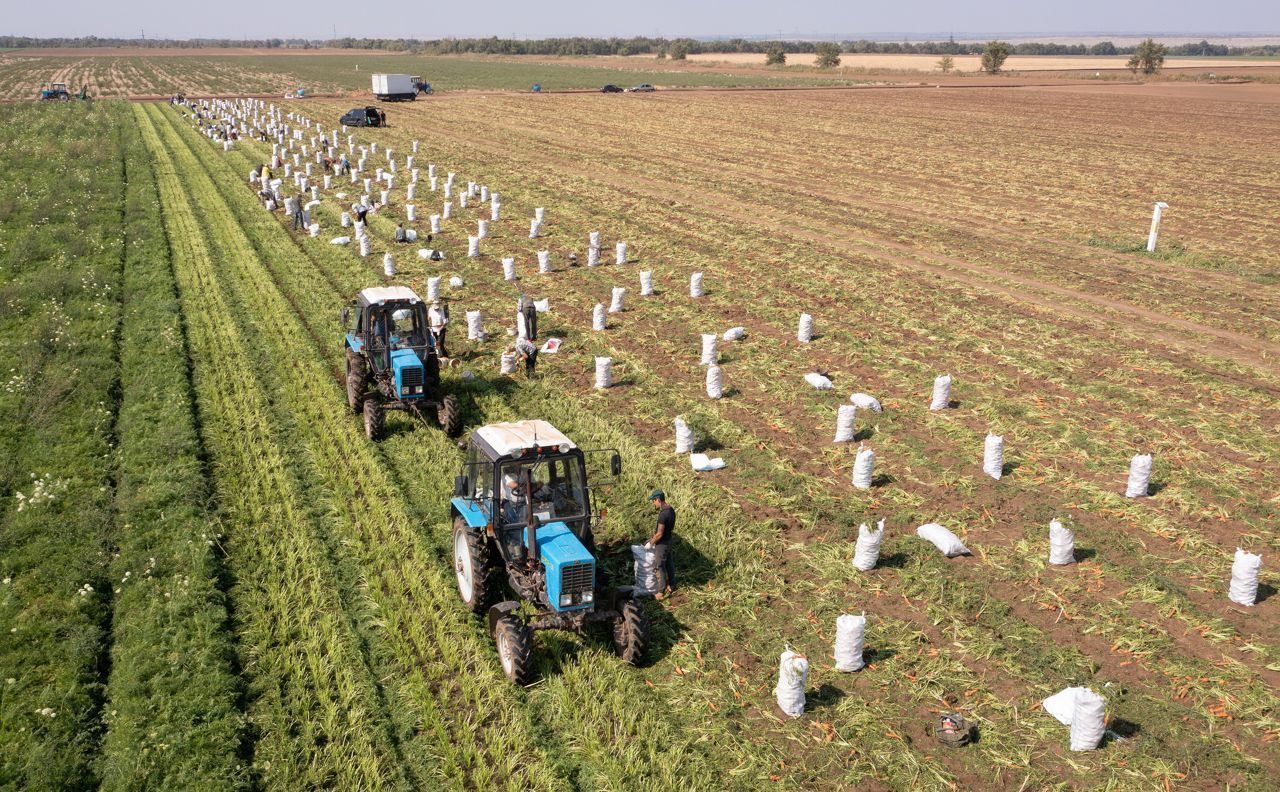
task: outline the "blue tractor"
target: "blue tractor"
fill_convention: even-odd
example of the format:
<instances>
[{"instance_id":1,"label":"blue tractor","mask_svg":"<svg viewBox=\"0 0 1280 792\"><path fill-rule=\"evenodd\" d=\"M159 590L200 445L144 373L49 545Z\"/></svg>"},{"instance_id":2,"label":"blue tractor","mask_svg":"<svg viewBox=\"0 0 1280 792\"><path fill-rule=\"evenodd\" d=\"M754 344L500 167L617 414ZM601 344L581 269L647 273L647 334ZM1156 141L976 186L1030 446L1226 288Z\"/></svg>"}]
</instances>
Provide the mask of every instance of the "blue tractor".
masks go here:
<instances>
[{"instance_id":1,"label":"blue tractor","mask_svg":"<svg viewBox=\"0 0 1280 792\"><path fill-rule=\"evenodd\" d=\"M616 478L622 467L616 451L584 452L547 421L527 420L487 425L471 433L463 470L456 478L451 507L453 522L452 552L459 594L465 606L476 615L485 614L505 676L520 685L528 684L534 675L534 631L552 629L583 632L591 625L605 626L621 659L633 665L643 660L649 640L649 619L632 586L608 587L598 569L592 529L591 489L586 480L586 453L611 453L610 470ZM514 597L491 604L504 580Z\"/></svg>"},{"instance_id":2,"label":"blue tractor","mask_svg":"<svg viewBox=\"0 0 1280 792\"><path fill-rule=\"evenodd\" d=\"M370 440L379 440L384 432L385 410L403 410L425 420L431 414L450 437L460 433L461 415L456 395L444 393L440 373L440 345L429 324L426 304L410 289L402 286L365 288L341 314L345 330L346 386L349 405L354 413L363 414L366 434Z\"/></svg>"},{"instance_id":3,"label":"blue tractor","mask_svg":"<svg viewBox=\"0 0 1280 792\"><path fill-rule=\"evenodd\" d=\"M41 87L40 98L43 101L68 101L72 98L65 83L46 83Z\"/></svg>"}]
</instances>

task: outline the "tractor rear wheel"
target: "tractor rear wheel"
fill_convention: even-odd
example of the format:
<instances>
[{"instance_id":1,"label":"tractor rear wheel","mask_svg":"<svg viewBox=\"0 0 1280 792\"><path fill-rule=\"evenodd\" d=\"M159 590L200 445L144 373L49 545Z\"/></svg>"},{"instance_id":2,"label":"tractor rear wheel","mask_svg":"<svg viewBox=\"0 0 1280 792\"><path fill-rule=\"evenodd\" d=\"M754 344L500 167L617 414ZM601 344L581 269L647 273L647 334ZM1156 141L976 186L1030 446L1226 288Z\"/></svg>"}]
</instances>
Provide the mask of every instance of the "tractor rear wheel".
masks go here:
<instances>
[{"instance_id":1,"label":"tractor rear wheel","mask_svg":"<svg viewBox=\"0 0 1280 792\"><path fill-rule=\"evenodd\" d=\"M504 616L496 622L494 629L494 637L498 653L505 675L516 684L525 685L531 681L534 673L533 661L534 645L533 633L521 619L511 616Z\"/></svg>"},{"instance_id":2,"label":"tractor rear wheel","mask_svg":"<svg viewBox=\"0 0 1280 792\"><path fill-rule=\"evenodd\" d=\"M359 414L362 409L367 382L367 368L364 360L348 348L346 356L346 388L349 407L354 414Z\"/></svg>"},{"instance_id":3,"label":"tractor rear wheel","mask_svg":"<svg viewBox=\"0 0 1280 792\"><path fill-rule=\"evenodd\" d=\"M453 557L457 586L462 601L472 613L480 614L484 612L487 598L487 589L489 568L488 547L486 537L477 530L472 530L460 515L454 518L453 535Z\"/></svg>"},{"instance_id":4,"label":"tractor rear wheel","mask_svg":"<svg viewBox=\"0 0 1280 792\"><path fill-rule=\"evenodd\" d=\"M616 650L624 661L633 665L639 664L644 657L649 639L650 625L647 613L641 604L633 599L627 599L620 605L618 618L613 623L613 639Z\"/></svg>"},{"instance_id":5,"label":"tractor rear wheel","mask_svg":"<svg viewBox=\"0 0 1280 792\"><path fill-rule=\"evenodd\" d=\"M363 409L365 431L369 440L374 441L380 440L383 434L385 425L385 413L381 403L375 398L364 400Z\"/></svg>"},{"instance_id":6,"label":"tractor rear wheel","mask_svg":"<svg viewBox=\"0 0 1280 792\"><path fill-rule=\"evenodd\" d=\"M448 394L443 397L437 413L438 422L448 437L457 437L461 430L461 411L457 397L453 394Z\"/></svg>"}]
</instances>

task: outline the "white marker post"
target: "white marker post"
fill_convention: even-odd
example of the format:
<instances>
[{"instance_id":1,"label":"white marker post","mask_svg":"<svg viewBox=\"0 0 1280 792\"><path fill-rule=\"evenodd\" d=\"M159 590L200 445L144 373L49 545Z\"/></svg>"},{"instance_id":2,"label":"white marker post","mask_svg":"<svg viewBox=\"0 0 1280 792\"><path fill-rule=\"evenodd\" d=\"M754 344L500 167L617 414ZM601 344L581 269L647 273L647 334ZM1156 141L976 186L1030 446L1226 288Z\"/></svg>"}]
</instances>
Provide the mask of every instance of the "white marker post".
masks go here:
<instances>
[{"instance_id":1,"label":"white marker post","mask_svg":"<svg viewBox=\"0 0 1280 792\"><path fill-rule=\"evenodd\" d=\"M1164 202L1155 202L1152 220L1147 243L1147 252L1155 252L1160 224L1163 210L1168 208L1168 204Z\"/></svg>"}]
</instances>

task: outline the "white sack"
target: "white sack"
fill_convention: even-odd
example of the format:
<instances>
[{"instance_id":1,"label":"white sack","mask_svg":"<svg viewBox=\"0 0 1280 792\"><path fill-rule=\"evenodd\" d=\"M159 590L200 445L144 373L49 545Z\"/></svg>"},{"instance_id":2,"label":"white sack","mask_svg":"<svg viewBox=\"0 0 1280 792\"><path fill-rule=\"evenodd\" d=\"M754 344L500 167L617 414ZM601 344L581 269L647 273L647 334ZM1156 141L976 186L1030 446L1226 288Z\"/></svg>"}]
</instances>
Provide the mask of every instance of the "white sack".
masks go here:
<instances>
[{"instance_id":1,"label":"white sack","mask_svg":"<svg viewBox=\"0 0 1280 792\"><path fill-rule=\"evenodd\" d=\"M464 280L459 276L452 276L449 281L450 288L460 288L464 286Z\"/></svg>"},{"instance_id":2,"label":"white sack","mask_svg":"<svg viewBox=\"0 0 1280 792\"><path fill-rule=\"evenodd\" d=\"M778 680L775 690L777 704L783 713L791 717L801 717L804 713L805 703L805 691L809 666L807 658L793 651L788 647L780 656Z\"/></svg>"},{"instance_id":3,"label":"white sack","mask_svg":"<svg viewBox=\"0 0 1280 792\"><path fill-rule=\"evenodd\" d=\"M745 336L745 328L740 326L727 329L722 335L722 340L729 341L737 341L742 340Z\"/></svg>"},{"instance_id":4,"label":"white sack","mask_svg":"<svg viewBox=\"0 0 1280 792\"><path fill-rule=\"evenodd\" d=\"M703 296L703 272L692 273L690 280L690 295L694 298L699 298Z\"/></svg>"},{"instance_id":5,"label":"white sack","mask_svg":"<svg viewBox=\"0 0 1280 792\"><path fill-rule=\"evenodd\" d=\"M1105 729L1105 699L1090 689L1085 688L1078 691L1075 698L1070 731L1070 750L1075 751L1092 751L1098 747L1104 735Z\"/></svg>"},{"instance_id":6,"label":"white sack","mask_svg":"<svg viewBox=\"0 0 1280 792\"><path fill-rule=\"evenodd\" d=\"M482 315L480 310L466 311L466 318L468 330L468 339L473 341L484 340L485 334L482 325Z\"/></svg>"},{"instance_id":7,"label":"white sack","mask_svg":"<svg viewBox=\"0 0 1280 792\"><path fill-rule=\"evenodd\" d=\"M1132 457L1129 472L1125 495L1127 498L1147 497L1150 474L1152 466L1152 456L1148 454L1139 454Z\"/></svg>"},{"instance_id":8,"label":"white sack","mask_svg":"<svg viewBox=\"0 0 1280 792\"><path fill-rule=\"evenodd\" d=\"M589 248L600 248L600 235L598 231L589 232Z\"/></svg>"},{"instance_id":9,"label":"white sack","mask_svg":"<svg viewBox=\"0 0 1280 792\"><path fill-rule=\"evenodd\" d=\"M871 488L873 479L873 472L875 456L874 451L862 444L856 456L852 475L852 484L856 489L866 490Z\"/></svg>"},{"instance_id":10,"label":"white sack","mask_svg":"<svg viewBox=\"0 0 1280 792\"><path fill-rule=\"evenodd\" d=\"M611 369L612 359L608 357L595 357L595 389L605 389L611 387L612 383Z\"/></svg>"},{"instance_id":11,"label":"white sack","mask_svg":"<svg viewBox=\"0 0 1280 792\"><path fill-rule=\"evenodd\" d=\"M707 394L710 398L717 399L722 398L723 392L721 370L718 365L712 365L707 368L706 383L706 390Z\"/></svg>"},{"instance_id":12,"label":"white sack","mask_svg":"<svg viewBox=\"0 0 1280 792\"><path fill-rule=\"evenodd\" d=\"M588 249L588 254L587 267L594 267L598 266L599 260L599 248L593 247Z\"/></svg>"},{"instance_id":13,"label":"white sack","mask_svg":"<svg viewBox=\"0 0 1280 792\"><path fill-rule=\"evenodd\" d=\"M997 480L1001 480L1003 465L1003 437L989 433L985 439L984 444L983 470L986 475Z\"/></svg>"},{"instance_id":14,"label":"white sack","mask_svg":"<svg viewBox=\"0 0 1280 792\"><path fill-rule=\"evenodd\" d=\"M389 278L396 276L396 269L393 256L389 253L384 253L383 262L384 275Z\"/></svg>"},{"instance_id":15,"label":"white sack","mask_svg":"<svg viewBox=\"0 0 1280 792\"><path fill-rule=\"evenodd\" d=\"M479 238L474 236L468 236L468 251L467 256L473 258L478 257L479 253Z\"/></svg>"},{"instance_id":16,"label":"white sack","mask_svg":"<svg viewBox=\"0 0 1280 792\"><path fill-rule=\"evenodd\" d=\"M621 265L626 263L627 259L627 242L618 242L615 249L616 257L616 264Z\"/></svg>"},{"instance_id":17,"label":"white sack","mask_svg":"<svg viewBox=\"0 0 1280 792\"><path fill-rule=\"evenodd\" d=\"M653 296L652 271L640 271L640 296Z\"/></svg>"},{"instance_id":18,"label":"white sack","mask_svg":"<svg viewBox=\"0 0 1280 792\"><path fill-rule=\"evenodd\" d=\"M502 260L503 276L505 281L513 281L517 280L517 277L515 269L515 258L505 258Z\"/></svg>"},{"instance_id":19,"label":"white sack","mask_svg":"<svg viewBox=\"0 0 1280 792\"><path fill-rule=\"evenodd\" d=\"M842 614L836 619L836 635L834 645L835 665L836 671L851 672L860 670L865 664L863 660L864 637L866 620L864 611L862 615Z\"/></svg>"},{"instance_id":20,"label":"white sack","mask_svg":"<svg viewBox=\"0 0 1280 792\"><path fill-rule=\"evenodd\" d=\"M538 269L539 273L544 274L551 272L550 259L550 253L546 250L537 251Z\"/></svg>"},{"instance_id":21,"label":"white sack","mask_svg":"<svg viewBox=\"0 0 1280 792\"><path fill-rule=\"evenodd\" d=\"M811 372L804 375L806 383L819 390L831 390L834 386L828 377L816 372Z\"/></svg>"},{"instance_id":22,"label":"white sack","mask_svg":"<svg viewBox=\"0 0 1280 792\"><path fill-rule=\"evenodd\" d=\"M347 236L340 236L334 238L330 240L330 244L335 245L348 245L351 241L351 237Z\"/></svg>"},{"instance_id":23,"label":"white sack","mask_svg":"<svg viewBox=\"0 0 1280 792\"><path fill-rule=\"evenodd\" d=\"M864 409L868 409L879 414L883 412L880 402L875 398L865 393L858 392L851 395L850 400L856 406Z\"/></svg>"},{"instance_id":24,"label":"white sack","mask_svg":"<svg viewBox=\"0 0 1280 792\"><path fill-rule=\"evenodd\" d=\"M609 313L619 313L625 310L624 302L626 291L626 287L613 287L611 294L611 303L608 310Z\"/></svg>"},{"instance_id":25,"label":"white sack","mask_svg":"<svg viewBox=\"0 0 1280 792\"><path fill-rule=\"evenodd\" d=\"M1074 550L1074 535L1072 531L1064 526L1059 520L1054 519L1050 521L1049 530L1050 547L1049 556L1049 563L1053 565L1067 565L1075 563Z\"/></svg>"},{"instance_id":26,"label":"white sack","mask_svg":"<svg viewBox=\"0 0 1280 792\"><path fill-rule=\"evenodd\" d=\"M434 214L429 216L430 227L430 231L432 234L436 234L440 233L441 227L441 216L438 214Z\"/></svg>"},{"instance_id":27,"label":"white sack","mask_svg":"<svg viewBox=\"0 0 1280 792\"><path fill-rule=\"evenodd\" d=\"M689 455L692 469L697 472L707 472L717 470L726 466L725 461L720 457L712 458L704 453L693 453Z\"/></svg>"},{"instance_id":28,"label":"white sack","mask_svg":"<svg viewBox=\"0 0 1280 792\"><path fill-rule=\"evenodd\" d=\"M674 419L675 441L675 452L678 454L689 454L693 452L694 444L694 438L693 431L682 418L678 417Z\"/></svg>"},{"instance_id":29,"label":"white sack","mask_svg":"<svg viewBox=\"0 0 1280 792\"><path fill-rule=\"evenodd\" d=\"M416 205L412 204L408 204L405 206L406 214L406 218L408 222L416 222Z\"/></svg>"},{"instance_id":30,"label":"white sack","mask_svg":"<svg viewBox=\"0 0 1280 792\"><path fill-rule=\"evenodd\" d=\"M631 545L631 552L633 557L635 586L637 593L650 594L657 592L659 583L657 574L656 553L653 548L640 545Z\"/></svg>"},{"instance_id":31,"label":"white sack","mask_svg":"<svg viewBox=\"0 0 1280 792\"><path fill-rule=\"evenodd\" d=\"M930 406L930 410L942 410L949 408L950 398L950 391L952 379L949 375L943 375L935 378Z\"/></svg>"},{"instance_id":32,"label":"white sack","mask_svg":"<svg viewBox=\"0 0 1280 792\"><path fill-rule=\"evenodd\" d=\"M539 236L541 225L537 220L531 220L528 238L535 239Z\"/></svg>"},{"instance_id":33,"label":"white sack","mask_svg":"<svg viewBox=\"0 0 1280 792\"><path fill-rule=\"evenodd\" d=\"M371 242L367 236L361 236L359 242L360 257L368 257L371 253Z\"/></svg>"},{"instance_id":34,"label":"white sack","mask_svg":"<svg viewBox=\"0 0 1280 792\"><path fill-rule=\"evenodd\" d=\"M1247 606L1253 606L1256 601L1259 571L1262 559L1261 555L1250 553L1237 547L1232 567L1228 595L1230 601Z\"/></svg>"},{"instance_id":35,"label":"white sack","mask_svg":"<svg viewBox=\"0 0 1280 792\"><path fill-rule=\"evenodd\" d=\"M970 552L954 533L937 523L928 523L918 527L916 531L918 537L930 542L948 558L969 554Z\"/></svg>"},{"instance_id":36,"label":"white sack","mask_svg":"<svg viewBox=\"0 0 1280 792\"><path fill-rule=\"evenodd\" d=\"M427 293L426 300L433 303L439 300L441 276L432 276L427 278Z\"/></svg>"},{"instance_id":37,"label":"white sack","mask_svg":"<svg viewBox=\"0 0 1280 792\"><path fill-rule=\"evenodd\" d=\"M856 406L852 405L840 405L838 408L835 436L833 442L839 443L853 441L855 433L855 424Z\"/></svg>"},{"instance_id":38,"label":"white sack","mask_svg":"<svg viewBox=\"0 0 1280 792\"><path fill-rule=\"evenodd\" d=\"M871 529L866 523L861 523L855 546L855 553L853 561L853 566L860 571L867 572L875 568L877 564L883 538L885 519L879 520L875 529Z\"/></svg>"},{"instance_id":39,"label":"white sack","mask_svg":"<svg viewBox=\"0 0 1280 792\"><path fill-rule=\"evenodd\" d=\"M598 303L593 307L592 322L592 331L602 331L606 329L606 324L605 307L602 303Z\"/></svg>"},{"instance_id":40,"label":"white sack","mask_svg":"<svg viewBox=\"0 0 1280 792\"><path fill-rule=\"evenodd\" d=\"M536 313L544 313L549 312L550 308L549 302L549 298L545 298L541 300L536 300L534 303Z\"/></svg>"},{"instance_id":41,"label":"white sack","mask_svg":"<svg viewBox=\"0 0 1280 792\"><path fill-rule=\"evenodd\" d=\"M806 313L801 313L799 320L797 334L797 340L803 343L808 343L812 340L813 328L813 320L810 314Z\"/></svg>"},{"instance_id":42,"label":"white sack","mask_svg":"<svg viewBox=\"0 0 1280 792\"><path fill-rule=\"evenodd\" d=\"M345 211L341 213L340 219L340 223L341 227L346 228L351 227L351 217L349 213Z\"/></svg>"},{"instance_id":43,"label":"white sack","mask_svg":"<svg viewBox=\"0 0 1280 792\"><path fill-rule=\"evenodd\" d=\"M717 347L718 337L716 334L701 334L701 352L700 365L715 365L718 361L718 351Z\"/></svg>"},{"instance_id":44,"label":"white sack","mask_svg":"<svg viewBox=\"0 0 1280 792\"><path fill-rule=\"evenodd\" d=\"M501 355L500 366L500 374L514 374L516 366L516 354L512 352L505 352Z\"/></svg>"}]
</instances>

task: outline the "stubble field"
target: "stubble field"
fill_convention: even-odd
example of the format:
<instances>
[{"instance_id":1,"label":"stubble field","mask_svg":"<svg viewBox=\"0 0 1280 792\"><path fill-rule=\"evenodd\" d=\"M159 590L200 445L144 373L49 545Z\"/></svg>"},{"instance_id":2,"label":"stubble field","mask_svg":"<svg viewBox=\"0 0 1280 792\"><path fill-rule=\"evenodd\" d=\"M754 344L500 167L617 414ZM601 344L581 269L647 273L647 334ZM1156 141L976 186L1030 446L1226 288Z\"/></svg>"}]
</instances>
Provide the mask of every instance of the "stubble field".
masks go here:
<instances>
[{"instance_id":1,"label":"stubble field","mask_svg":"<svg viewBox=\"0 0 1280 792\"><path fill-rule=\"evenodd\" d=\"M446 261L432 264L389 241L406 203L402 182L372 220L375 256L327 243L339 233L340 185L321 196L319 239L294 235L261 207L245 180L271 146L243 140L224 153L170 105L6 106L1 156L19 176L5 183L0 414L5 442L0 654L6 787L697 789L968 788L1267 789L1276 772L1280 652L1275 585L1280 329L1278 236L1280 103L1262 94L1219 91L966 90L455 98L391 107L391 128L352 132L401 159L419 141L418 230L444 199L425 187L425 163L502 192L503 214L475 259L465 249L486 209L457 207L435 240ZM460 455L437 430L393 420L389 439L370 445L343 402L338 311L359 288L383 282L382 251L394 252L402 282L424 294L428 275L463 276L452 311L483 310L491 341L454 343L473 381L446 374L466 402L468 427L516 417L547 417L585 446L619 446L625 477L606 494L608 568L626 578L626 546L647 534L646 491L661 485L679 510L678 596L648 606L658 640L643 668L626 667L601 642L540 633L539 682L525 690L507 684L482 626L466 617L453 589L446 502ZM566 342L531 381L496 374L509 312L520 292L552 302L542 332ZM1067 685L1087 685L1106 697L1110 734L1098 752L1077 754L1039 701ZM858 438L876 451L876 486L864 493L848 482L856 446L832 444L837 406L856 390L877 395L886 411L858 414ZM808 713L791 721L772 702L778 655L787 644L810 657ZM830 655L837 614L867 612L867 669L836 673ZM1235 547L1263 554L1262 600L1250 609L1225 599ZM726 397L705 398L698 335L744 326L745 340L720 345ZM681 414L727 469L696 475L672 451L671 420ZM978 744L954 751L933 742L928 726L940 711L959 711L978 726ZM850 565L858 523L887 520L880 568L861 574ZM591 231L628 244L627 263L570 269ZM1077 565L1046 565L1048 521L1057 517L1076 531ZM974 554L946 560L913 533L924 522L946 524ZM1154 454L1152 498L1122 497L1132 454ZM1006 476L995 482L979 466L987 432L1004 435ZM591 308L625 285L628 309L591 332ZM1157 254L1140 253L1154 200L1170 203ZM320 101L288 106L329 128L350 103ZM929 387L937 374L954 376L952 410L928 411ZM67 250L58 223L94 228L95 247ZM592 389L594 356L613 357L615 387ZM56 163L52 171L19 171L34 148ZM815 317L815 340L794 340L800 313ZM535 206L547 210L542 238L526 238ZM836 390L815 392L802 376L823 371ZM499 260L514 256L522 280L504 283ZM639 297L639 271L652 271L657 295ZM550 250L555 272L537 274L537 250ZM706 296L689 297L692 273L704 273ZM65 370L105 372L101 377L58 379Z\"/></svg>"}]
</instances>

